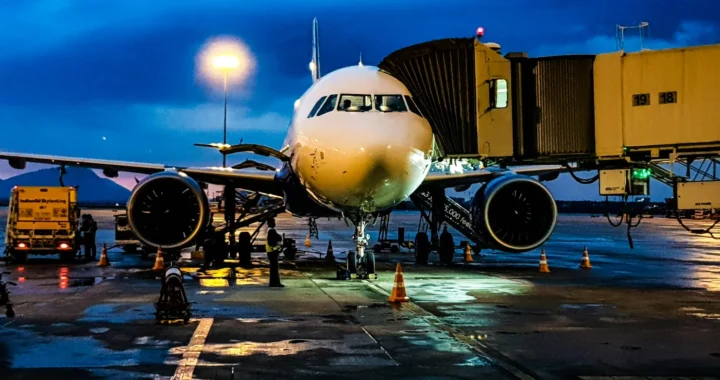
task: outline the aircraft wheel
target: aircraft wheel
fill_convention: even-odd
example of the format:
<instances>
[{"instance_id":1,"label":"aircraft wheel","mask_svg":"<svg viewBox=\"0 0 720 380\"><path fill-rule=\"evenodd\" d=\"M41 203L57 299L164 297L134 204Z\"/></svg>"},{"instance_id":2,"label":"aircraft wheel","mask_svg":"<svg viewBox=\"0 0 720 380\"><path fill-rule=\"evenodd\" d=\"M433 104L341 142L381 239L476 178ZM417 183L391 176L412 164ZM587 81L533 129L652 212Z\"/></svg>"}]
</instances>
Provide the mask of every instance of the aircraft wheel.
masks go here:
<instances>
[{"instance_id":1,"label":"aircraft wheel","mask_svg":"<svg viewBox=\"0 0 720 380\"><path fill-rule=\"evenodd\" d=\"M16 315L12 304L7 304L6 307L6 317L9 318L14 318L15 316Z\"/></svg>"},{"instance_id":2,"label":"aircraft wheel","mask_svg":"<svg viewBox=\"0 0 720 380\"><path fill-rule=\"evenodd\" d=\"M399 252L399 248L398 245L392 245L390 249L391 253L393 253L394 254Z\"/></svg>"},{"instance_id":3,"label":"aircraft wheel","mask_svg":"<svg viewBox=\"0 0 720 380\"><path fill-rule=\"evenodd\" d=\"M439 244L439 256L441 262L445 264L452 264L454 256L455 248L454 241L451 239L446 240L444 239L440 239Z\"/></svg>"},{"instance_id":4,"label":"aircraft wheel","mask_svg":"<svg viewBox=\"0 0 720 380\"><path fill-rule=\"evenodd\" d=\"M238 242L238 246L239 260L241 266L247 266L251 264L251 254L253 250L251 236L249 232L244 231L239 234Z\"/></svg>"},{"instance_id":5,"label":"aircraft wheel","mask_svg":"<svg viewBox=\"0 0 720 380\"><path fill-rule=\"evenodd\" d=\"M357 273L357 256L356 252L352 251L349 251L347 257L347 271L352 274L353 273Z\"/></svg>"},{"instance_id":6,"label":"aircraft wheel","mask_svg":"<svg viewBox=\"0 0 720 380\"><path fill-rule=\"evenodd\" d=\"M365 266L367 274L374 274L375 272L375 257L374 252L370 251L366 251L365 256Z\"/></svg>"},{"instance_id":7,"label":"aircraft wheel","mask_svg":"<svg viewBox=\"0 0 720 380\"><path fill-rule=\"evenodd\" d=\"M427 264L429 256L431 249L431 245L427 233L423 232L419 232L416 236L415 243L415 258L417 264Z\"/></svg>"}]
</instances>

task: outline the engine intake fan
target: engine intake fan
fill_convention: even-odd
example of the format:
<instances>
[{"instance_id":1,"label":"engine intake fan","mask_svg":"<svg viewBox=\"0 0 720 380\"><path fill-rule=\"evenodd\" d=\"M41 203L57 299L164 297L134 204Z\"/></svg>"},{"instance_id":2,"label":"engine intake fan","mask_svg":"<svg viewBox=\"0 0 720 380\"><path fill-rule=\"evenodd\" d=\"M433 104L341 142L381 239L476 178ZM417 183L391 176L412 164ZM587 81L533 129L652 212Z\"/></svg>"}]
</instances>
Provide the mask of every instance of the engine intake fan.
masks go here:
<instances>
[{"instance_id":1,"label":"engine intake fan","mask_svg":"<svg viewBox=\"0 0 720 380\"><path fill-rule=\"evenodd\" d=\"M557 208L554 198L547 188L532 178L526 176L507 174L499 177L489 182L478 190L472 201L472 210L473 226L484 238L491 248L507 252L525 252L536 248L545 242L551 235L555 227L557 216Z\"/></svg>"},{"instance_id":2,"label":"engine intake fan","mask_svg":"<svg viewBox=\"0 0 720 380\"><path fill-rule=\"evenodd\" d=\"M209 202L204 192L198 183L184 173L173 171L167 171L151 175L136 185L128 203L128 223L140 241L150 246L165 249L173 249L180 248L190 245L202 230L207 227L209 220Z\"/></svg>"}]
</instances>

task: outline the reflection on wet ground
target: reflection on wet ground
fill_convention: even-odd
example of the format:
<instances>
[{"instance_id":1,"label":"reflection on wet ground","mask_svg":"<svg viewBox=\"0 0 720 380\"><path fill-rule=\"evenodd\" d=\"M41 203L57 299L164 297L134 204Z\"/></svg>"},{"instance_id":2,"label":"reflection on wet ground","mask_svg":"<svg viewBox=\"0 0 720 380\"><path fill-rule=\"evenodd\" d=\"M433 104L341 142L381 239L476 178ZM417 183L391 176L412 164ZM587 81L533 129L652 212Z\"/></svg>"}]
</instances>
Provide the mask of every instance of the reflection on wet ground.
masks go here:
<instances>
[{"instance_id":1,"label":"reflection on wet ground","mask_svg":"<svg viewBox=\"0 0 720 380\"><path fill-rule=\"evenodd\" d=\"M188 325L155 326L154 304L160 295L160 274L151 272L152 261L111 249L111 268L98 268L95 262L62 264L54 257L33 257L26 265L4 265L19 286L12 291L18 315L12 322L0 316L0 372L28 378L169 378L197 352L194 374L198 379L229 378L232 367L240 374L263 378L344 377L513 378L505 364L532 378L592 376L712 376L720 372L720 352L715 339L720 320L720 303L715 292L720 289L720 245L717 241L694 237L677 229L671 221L660 218L645 221L634 233L636 249L628 249L624 230L614 229L598 218L561 215L555 236L544 246L551 269L549 274L537 273L539 250L519 255L496 255L486 251L471 264L461 264L462 254L458 249L455 266L441 266L433 254L430 266L415 266L412 253L378 254L379 279L373 282L335 281L335 268L314 254L301 255L295 263L283 262L281 273L286 289L269 288L266 256L260 253L253 255L254 268L246 269L229 260L227 268L202 270L198 261L183 260L184 286L192 304L193 318ZM339 264L353 246L348 229L334 222L318 221L321 236L306 250L323 252L330 238ZM393 308L386 300L394 281L395 262L403 261L406 288L413 304ZM301 240L307 234L305 220L280 217L277 229ZM190 345L201 318L214 320L203 346ZM400 214L392 220L391 239L398 225L411 232L417 225L416 214ZM593 270L578 269L584 245L588 247Z\"/></svg>"}]
</instances>

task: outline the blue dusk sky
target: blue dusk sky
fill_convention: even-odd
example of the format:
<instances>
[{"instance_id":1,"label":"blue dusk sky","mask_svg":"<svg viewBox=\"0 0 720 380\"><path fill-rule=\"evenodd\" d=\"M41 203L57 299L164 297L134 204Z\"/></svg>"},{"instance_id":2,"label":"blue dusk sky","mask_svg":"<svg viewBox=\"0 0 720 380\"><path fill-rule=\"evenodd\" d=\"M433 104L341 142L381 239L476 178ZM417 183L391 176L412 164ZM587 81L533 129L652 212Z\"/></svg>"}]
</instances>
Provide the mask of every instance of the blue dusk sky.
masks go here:
<instances>
[{"instance_id":1,"label":"blue dusk sky","mask_svg":"<svg viewBox=\"0 0 720 380\"><path fill-rule=\"evenodd\" d=\"M320 19L322 69L325 73L357 62L360 51L366 64L376 64L395 49L432 39L472 36L478 26L486 27L486 40L500 42L504 51L525 51L531 56L609 52L616 50L615 25L650 24L644 46L655 49L713 43L720 39L720 2L709 0L497 0L428 0L340 2L336 1L174 0L19 0L0 3L0 150L186 165L213 165L221 162L218 153L191 146L196 142L213 142L222 140L222 82L202 74L199 63L203 46L218 36L233 36L244 43L253 63L242 81L231 81L228 114L229 141L265 144L279 149L292 114L293 103L311 83L308 64L310 58L312 17ZM566 177L548 184L558 199L597 199L597 185L581 186ZM638 32L628 32L626 50L639 49ZM0 179L17 174L4 163L0 164ZM669 195L658 183L653 190L656 200ZM132 187L132 176L123 176L118 182Z\"/></svg>"}]
</instances>

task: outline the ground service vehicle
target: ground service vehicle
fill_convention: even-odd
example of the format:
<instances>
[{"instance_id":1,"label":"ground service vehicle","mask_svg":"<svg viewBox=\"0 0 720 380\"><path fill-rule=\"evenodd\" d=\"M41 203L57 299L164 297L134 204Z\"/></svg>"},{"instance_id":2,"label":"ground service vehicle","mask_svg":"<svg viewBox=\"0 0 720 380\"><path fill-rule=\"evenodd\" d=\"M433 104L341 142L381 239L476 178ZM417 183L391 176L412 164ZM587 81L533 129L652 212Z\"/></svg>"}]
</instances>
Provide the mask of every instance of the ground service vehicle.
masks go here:
<instances>
[{"instance_id":1,"label":"ground service vehicle","mask_svg":"<svg viewBox=\"0 0 720 380\"><path fill-rule=\"evenodd\" d=\"M30 187L16 186L11 191L6 233L6 253L12 255L16 262L21 263L26 262L28 253L37 254L59 254L62 261L69 261L73 259L78 248L78 242L76 238L77 222L79 218L80 210L77 206L77 190L72 187Z\"/></svg>"}]
</instances>

